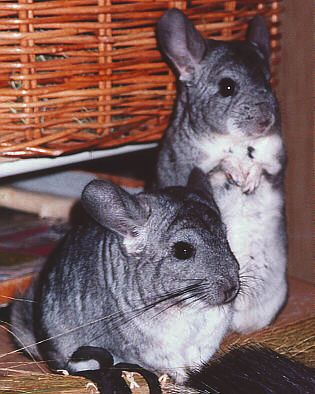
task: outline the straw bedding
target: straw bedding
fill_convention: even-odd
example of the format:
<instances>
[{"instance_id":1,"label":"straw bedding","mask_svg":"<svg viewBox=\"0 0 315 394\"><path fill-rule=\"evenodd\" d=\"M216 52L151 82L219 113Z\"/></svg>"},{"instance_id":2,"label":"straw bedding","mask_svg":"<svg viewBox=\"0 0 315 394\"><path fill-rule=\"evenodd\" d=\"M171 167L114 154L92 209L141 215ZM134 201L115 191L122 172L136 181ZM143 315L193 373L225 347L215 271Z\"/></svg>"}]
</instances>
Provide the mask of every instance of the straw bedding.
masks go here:
<instances>
[{"instance_id":1,"label":"straw bedding","mask_svg":"<svg viewBox=\"0 0 315 394\"><path fill-rule=\"evenodd\" d=\"M250 336L236 337L232 338L229 342L222 346L221 353L226 352L232 346L237 346L247 344L262 344L278 352L301 362L315 368L315 317L312 317L289 324L268 328ZM15 372L9 367L0 371L4 376L0 376L0 392L13 394L18 393L47 393L56 394L65 393L70 394L97 393L93 385L88 385L88 381L82 378L49 374L27 373ZM189 390L167 383L163 389L163 394L191 394L196 391ZM138 388L133 389L133 393L138 394L144 394L148 392L146 385L141 377L135 375L135 380L139 384Z\"/></svg>"}]
</instances>

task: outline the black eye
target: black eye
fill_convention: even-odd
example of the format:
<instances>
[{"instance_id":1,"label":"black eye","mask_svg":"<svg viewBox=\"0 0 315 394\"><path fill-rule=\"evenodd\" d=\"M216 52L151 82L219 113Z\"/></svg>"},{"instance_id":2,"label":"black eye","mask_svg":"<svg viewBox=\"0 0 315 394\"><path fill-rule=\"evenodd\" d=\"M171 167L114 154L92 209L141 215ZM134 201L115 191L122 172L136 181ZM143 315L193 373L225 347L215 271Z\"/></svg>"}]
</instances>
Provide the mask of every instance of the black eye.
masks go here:
<instances>
[{"instance_id":1,"label":"black eye","mask_svg":"<svg viewBox=\"0 0 315 394\"><path fill-rule=\"evenodd\" d=\"M219 83L219 91L220 95L224 97L228 97L233 95L235 91L236 83L230 78L223 78Z\"/></svg>"},{"instance_id":2,"label":"black eye","mask_svg":"<svg viewBox=\"0 0 315 394\"><path fill-rule=\"evenodd\" d=\"M178 259L183 260L190 259L193 255L195 251L195 248L190 244L186 242L178 242L174 244L174 256Z\"/></svg>"}]
</instances>

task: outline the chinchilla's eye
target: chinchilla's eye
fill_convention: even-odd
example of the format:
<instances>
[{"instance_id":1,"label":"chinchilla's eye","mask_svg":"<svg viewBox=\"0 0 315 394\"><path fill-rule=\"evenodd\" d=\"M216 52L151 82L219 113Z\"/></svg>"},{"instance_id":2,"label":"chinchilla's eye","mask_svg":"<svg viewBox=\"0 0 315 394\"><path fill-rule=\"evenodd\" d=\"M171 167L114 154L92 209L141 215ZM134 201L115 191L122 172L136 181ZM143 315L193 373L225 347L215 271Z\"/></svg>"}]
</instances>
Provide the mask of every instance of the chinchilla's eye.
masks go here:
<instances>
[{"instance_id":1,"label":"chinchilla's eye","mask_svg":"<svg viewBox=\"0 0 315 394\"><path fill-rule=\"evenodd\" d=\"M183 260L190 259L193 255L195 251L195 248L189 243L185 242L181 241L183 242L178 242L174 244L173 248L174 252L174 256L178 259Z\"/></svg>"},{"instance_id":2,"label":"chinchilla's eye","mask_svg":"<svg viewBox=\"0 0 315 394\"><path fill-rule=\"evenodd\" d=\"M222 97L228 97L233 95L235 91L236 83L230 78L224 78L220 80L219 85L219 92Z\"/></svg>"}]
</instances>

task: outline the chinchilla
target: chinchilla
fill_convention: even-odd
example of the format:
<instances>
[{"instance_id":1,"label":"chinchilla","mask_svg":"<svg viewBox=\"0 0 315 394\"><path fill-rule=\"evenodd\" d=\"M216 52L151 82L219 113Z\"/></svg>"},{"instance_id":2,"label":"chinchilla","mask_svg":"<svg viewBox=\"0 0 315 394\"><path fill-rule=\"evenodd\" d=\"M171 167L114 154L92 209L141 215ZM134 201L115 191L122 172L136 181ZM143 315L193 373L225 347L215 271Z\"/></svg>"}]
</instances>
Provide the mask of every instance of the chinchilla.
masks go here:
<instances>
[{"instance_id":1,"label":"chinchilla","mask_svg":"<svg viewBox=\"0 0 315 394\"><path fill-rule=\"evenodd\" d=\"M287 293L286 266L287 256L283 185L285 161L285 151L280 128L280 118L278 105L269 83L269 36L263 17L257 16L250 22L246 41L228 42L204 39L181 11L172 8L158 21L157 34L160 48L175 69L178 76L178 95L173 117L161 144L158 160L156 186L184 185L192 168L197 165L207 174L212 186L215 200L221 212L223 222L227 227L228 242L240 265L241 290L233 305L234 313L231 329L240 332L249 332L266 326L273 320L285 302Z\"/></svg>"},{"instance_id":2,"label":"chinchilla","mask_svg":"<svg viewBox=\"0 0 315 394\"><path fill-rule=\"evenodd\" d=\"M193 169L186 186L169 187L156 192L131 195L119 187L109 182L96 180L87 185L82 194L82 204L93 219L90 224L72 229L47 263L34 285L25 296L30 302L14 302L12 313L13 331L20 345L36 356L48 361L52 369L72 369L68 362L71 356L79 347L90 346L104 348L113 355L115 364L121 362L133 363L156 373L167 373L178 382L184 381L189 369L194 369L210 358L216 350L230 323L230 302L235 296L239 288L238 264L227 242L225 227L221 220L219 211L210 192L211 187L206 176L198 169Z\"/></svg>"}]
</instances>

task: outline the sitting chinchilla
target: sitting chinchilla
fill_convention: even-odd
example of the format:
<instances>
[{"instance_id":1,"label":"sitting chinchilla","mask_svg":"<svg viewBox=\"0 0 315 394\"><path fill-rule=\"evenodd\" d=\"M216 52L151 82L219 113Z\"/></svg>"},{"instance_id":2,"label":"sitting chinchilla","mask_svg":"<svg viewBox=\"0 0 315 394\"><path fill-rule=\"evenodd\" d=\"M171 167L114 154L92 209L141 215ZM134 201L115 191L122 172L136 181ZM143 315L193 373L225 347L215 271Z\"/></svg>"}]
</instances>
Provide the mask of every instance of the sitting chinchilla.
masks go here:
<instances>
[{"instance_id":1,"label":"sitting chinchilla","mask_svg":"<svg viewBox=\"0 0 315 394\"><path fill-rule=\"evenodd\" d=\"M198 166L208 174L216 201L227 229L228 241L240 265L241 291L234 303L234 316L231 328L239 332L247 332L261 328L269 324L285 302L287 290L286 277L286 236L284 212L283 180L285 152L281 135L278 105L268 81L270 77L268 62L269 56L269 36L262 17L255 17L250 25L246 41L227 42L204 39L180 10L171 9L158 22L157 31L160 47L179 73L179 95L173 118L162 143L157 166L157 186L184 185L192 168Z\"/></svg>"},{"instance_id":2,"label":"sitting chinchilla","mask_svg":"<svg viewBox=\"0 0 315 394\"><path fill-rule=\"evenodd\" d=\"M35 302L14 302L11 319L14 334L22 347L26 347L33 355L48 361L53 369L67 369L73 373L77 372L68 361L77 349L88 346L103 348L112 354L115 362L133 363L157 373L167 373L178 382L184 381L190 369L195 369L210 358L216 350L230 323L230 302L239 290L238 264L227 242L225 227L221 220L219 212L210 192L211 188L206 176L198 169L193 169L186 186L171 187L152 193L141 193L135 196L109 182L96 180L87 185L82 194L82 204L94 220L87 226L74 228L67 236L43 269L34 285L24 297ZM84 369L94 367L81 365Z\"/></svg>"}]
</instances>

